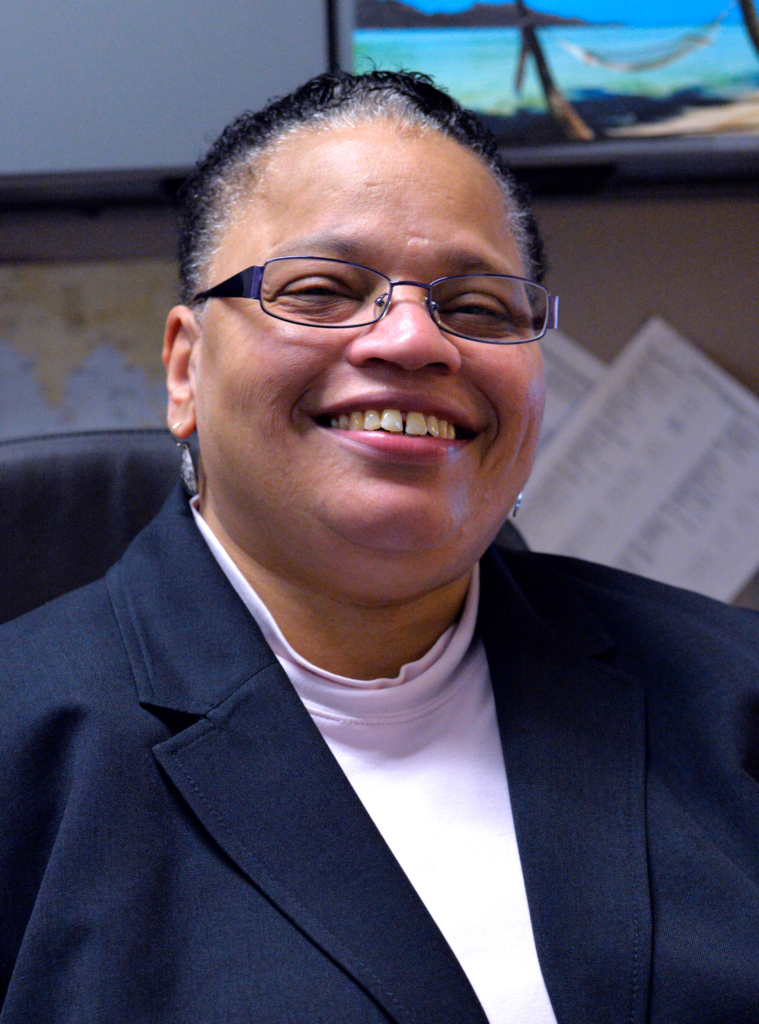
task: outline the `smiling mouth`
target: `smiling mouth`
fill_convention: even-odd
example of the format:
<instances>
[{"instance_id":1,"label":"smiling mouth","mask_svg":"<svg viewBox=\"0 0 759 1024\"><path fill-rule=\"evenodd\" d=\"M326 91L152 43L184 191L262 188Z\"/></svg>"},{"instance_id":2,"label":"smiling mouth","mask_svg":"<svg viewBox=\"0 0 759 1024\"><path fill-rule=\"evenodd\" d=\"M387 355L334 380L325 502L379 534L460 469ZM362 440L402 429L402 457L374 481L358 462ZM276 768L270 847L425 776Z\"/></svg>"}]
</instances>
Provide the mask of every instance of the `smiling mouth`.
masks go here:
<instances>
[{"instance_id":1,"label":"smiling mouth","mask_svg":"<svg viewBox=\"0 0 759 1024\"><path fill-rule=\"evenodd\" d=\"M348 431L379 431L416 437L428 436L449 441L460 439L467 439L473 436L472 432L434 415L426 415L417 411L404 411L395 409L371 410L355 411L334 417L325 417L317 421L321 426Z\"/></svg>"}]
</instances>

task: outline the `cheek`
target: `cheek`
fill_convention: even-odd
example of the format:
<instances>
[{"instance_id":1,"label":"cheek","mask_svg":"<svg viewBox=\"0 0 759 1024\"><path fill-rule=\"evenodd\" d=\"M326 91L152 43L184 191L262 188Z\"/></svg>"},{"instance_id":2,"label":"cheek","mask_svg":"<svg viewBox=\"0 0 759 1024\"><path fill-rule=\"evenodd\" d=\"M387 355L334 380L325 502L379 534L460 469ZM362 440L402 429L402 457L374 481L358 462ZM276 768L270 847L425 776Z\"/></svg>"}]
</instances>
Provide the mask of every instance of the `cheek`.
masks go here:
<instances>
[{"instance_id":1,"label":"cheek","mask_svg":"<svg viewBox=\"0 0 759 1024\"><path fill-rule=\"evenodd\" d=\"M259 441L282 441L287 427L303 427L296 414L298 400L322 367L317 353L309 347L252 327L251 323L237 324L233 328L205 334L203 354L198 371L199 420L215 420L217 431L221 422L225 434L254 433Z\"/></svg>"},{"instance_id":2,"label":"cheek","mask_svg":"<svg viewBox=\"0 0 759 1024\"><path fill-rule=\"evenodd\" d=\"M535 444L537 442L541 427L545 404L545 381L541 365L540 372L529 381L525 390L525 408L529 423L529 428Z\"/></svg>"},{"instance_id":3,"label":"cheek","mask_svg":"<svg viewBox=\"0 0 759 1024\"><path fill-rule=\"evenodd\" d=\"M508 357L507 361L494 360L483 386L495 409L497 429L496 447L502 460L512 462L522 458L531 458L539 436L545 400L545 384L541 354L537 344L524 346L517 346L505 353L496 353Z\"/></svg>"}]
</instances>

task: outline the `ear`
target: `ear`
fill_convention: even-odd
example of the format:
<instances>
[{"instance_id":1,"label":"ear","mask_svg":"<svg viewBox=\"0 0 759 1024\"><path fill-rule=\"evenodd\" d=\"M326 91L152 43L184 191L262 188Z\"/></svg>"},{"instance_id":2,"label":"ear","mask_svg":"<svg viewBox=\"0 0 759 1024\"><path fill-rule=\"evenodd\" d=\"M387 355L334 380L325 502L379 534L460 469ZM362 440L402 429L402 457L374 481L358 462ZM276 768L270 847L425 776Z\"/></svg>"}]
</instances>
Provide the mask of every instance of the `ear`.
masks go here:
<instances>
[{"instance_id":1,"label":"ear","mask_svg":"<svg viewBox=\"0 0 759 1024\"><path fill-rule=\"evenodd\" d=\"M196 425L195 400L195 365L197 358L197 345L201 338L201 330L194 313L188 306L180 305L173 308L168 314L164 338L162 356L167 375L168 405L167 418L168 426L176 438L185 439L194 432Z\"/></svg>"}]
</instances>

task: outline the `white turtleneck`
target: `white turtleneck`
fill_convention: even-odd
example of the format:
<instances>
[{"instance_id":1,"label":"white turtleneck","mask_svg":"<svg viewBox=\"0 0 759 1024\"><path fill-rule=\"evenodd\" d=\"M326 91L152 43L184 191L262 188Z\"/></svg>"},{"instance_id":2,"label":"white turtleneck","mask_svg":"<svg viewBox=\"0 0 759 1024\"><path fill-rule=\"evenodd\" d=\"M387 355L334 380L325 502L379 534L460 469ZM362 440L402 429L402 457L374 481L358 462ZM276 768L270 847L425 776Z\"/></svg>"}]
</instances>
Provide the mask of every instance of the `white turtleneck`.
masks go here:
<instances>
[{"instance_id":1,"label":"white turtleneck","mask_svg":"<svg viewBox=\"0 0 759 1024\"><path fill-rule=\"evenodd\" d=\"M482 642L474 635L479 595L479 570L475 567L462 615L420 660L404 665L396 679L355 680L332 674L306 661L291 647L268 610L197 511L195 498L192 503L196 523L217 561L257 623L346 776L460 962L492 1024L556 1024L537 958L515 833L488 666Z\"/></svg>"}]
</instances>

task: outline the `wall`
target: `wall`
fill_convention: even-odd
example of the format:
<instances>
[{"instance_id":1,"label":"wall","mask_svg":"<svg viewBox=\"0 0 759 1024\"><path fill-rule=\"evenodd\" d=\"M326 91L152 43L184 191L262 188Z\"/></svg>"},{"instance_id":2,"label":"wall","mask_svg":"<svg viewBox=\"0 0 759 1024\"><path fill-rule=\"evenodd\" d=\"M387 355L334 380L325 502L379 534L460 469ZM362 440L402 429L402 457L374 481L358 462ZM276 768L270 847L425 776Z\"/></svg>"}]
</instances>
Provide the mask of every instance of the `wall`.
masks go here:
<instances>
[{"instance_id":1,"label":"wall","mask_svg":"<svg viewBox=\"0 0 759 1024\"><path fill-rule=\"evenodd\" d=\"M759 194L690 196L662 193L628 198L540 199L534 207L547 242L550 267L547 283L561 298L561 321L564 331L608 362L648 316L657 313L757 394L759 389Z\"/></svg>"},{"instance_id":2,"label":"wall","mask_svg":"<svg viewBox=\"0 0 759 1024\"><path fill-rule=\"evenodd\" d=\"M170 196L188 168L228 121L243 110L258 107L327 68L328 61L326 0L279 0L274 4L244 0L69 0L64 4L49 1L5 0L0 5L0 139L0 439L55 431L159 424L166 404L159 348L165 311L174 302L176 233Z\"/></svg>"},{"instance_id":3,"label":"wall","mask_svg":"<svg viewBox=\"0 0 759 1024\"><path fill-rule=\"evenodd\" d=\"M676 191L602 198L543 198L535 203L535 211L547 243L550 268L546 283L560 298L562 330L602 359L609 362L647 318L656 313L754 392L759 395L759 189L753 193L684 195ZM759 609L759 575L737 597L735 603Z\"/></svg>"},{"instance_id":4,"label":"wall","mask_svg":"<svg viewBox=\"0 0 759 1024\"><path fill-rule=\"evenodd\" d=\"M4 84L0 94L0 175L104 169L186 166L194 162L203 146L239 111L261 106L269 97L284 93L327 67L327 19L324 0L279 0L275 3L223 0L66 0L65 4L51 0L4 0L0 6L0 65Z\"/></svg>"}]
</instances>

